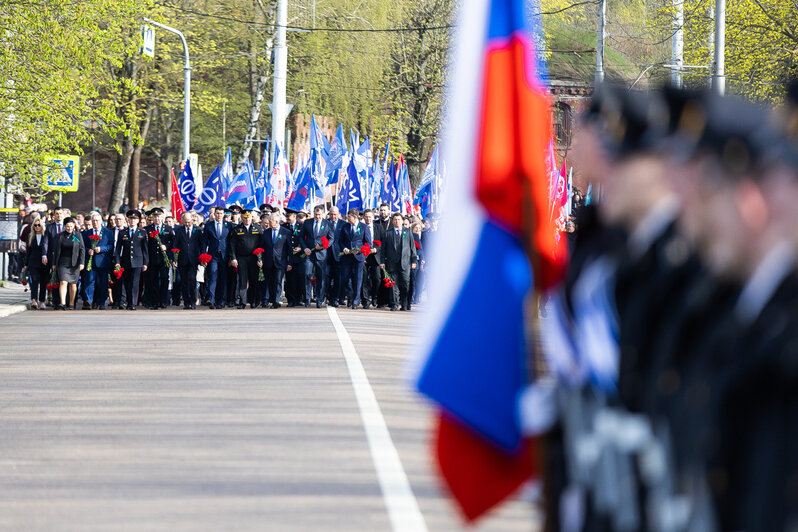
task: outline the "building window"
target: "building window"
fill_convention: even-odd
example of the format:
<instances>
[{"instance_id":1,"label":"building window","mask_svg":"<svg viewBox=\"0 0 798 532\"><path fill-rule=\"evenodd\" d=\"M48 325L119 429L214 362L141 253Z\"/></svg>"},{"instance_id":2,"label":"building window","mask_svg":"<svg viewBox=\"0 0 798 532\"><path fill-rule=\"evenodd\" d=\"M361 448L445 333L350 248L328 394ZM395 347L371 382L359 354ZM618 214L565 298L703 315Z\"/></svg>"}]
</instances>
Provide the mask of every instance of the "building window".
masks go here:
<instances>
[{"instance_id":1,"label":"building window","mask_svg":"<svg viewBox=\"0 0 798 532\"><path fill-rule=\"evenodd\" d=\"M570 147L572 135L572 110L570 105L562 102L557 102L554 107L554 120L555 134L557 146L562 148L566 148Z\"/></svg>"}]
</instances>

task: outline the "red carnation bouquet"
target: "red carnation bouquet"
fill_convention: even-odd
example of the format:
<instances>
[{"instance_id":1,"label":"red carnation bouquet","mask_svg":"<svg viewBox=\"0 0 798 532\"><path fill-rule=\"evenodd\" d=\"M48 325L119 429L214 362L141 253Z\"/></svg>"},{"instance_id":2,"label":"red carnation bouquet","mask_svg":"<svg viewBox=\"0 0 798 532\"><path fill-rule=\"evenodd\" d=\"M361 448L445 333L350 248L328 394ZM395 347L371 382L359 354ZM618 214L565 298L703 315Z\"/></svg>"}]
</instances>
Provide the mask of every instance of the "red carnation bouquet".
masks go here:
<instances>
[{"instance_id":1,"label":"red carnation bouquet","mask_svg":"<svg viewBox=\"0 0 798 532\"><path fill-rule=\"evenodd\" d=\"M173 254L174 259L174 263L177 264L180 250L179 248L172 248L171 251ZM176 266L175 269L176 271Z\"/></svg>"},{"instance_id":2,"label":"red carnation bouquet","mask_svg":"<svg viewBox=\"0 0 798 532\"><path fill-rule=\"evenodd\" d=\"M99 242L101 239L101 235L89 235L88 237L91 242L91 250L99 246ZM86 270L91 272L93 261L93 255L90 255Z\"/></svg>"},{"instance_id":3,"label":"red carnation bouquet","mask_svg":"<svg viewBox=\"0 0 798 532\"><path fill-rule=\"evenodd\" d=\"M50 277L50 281L46 286L46 287L48 291L52 291L58 288L59 284L57 277L56 271L54 270L51 275Z\"/></svg>"},{"instance_id":4,"label":"red carnation bouquet","mask_svg":"<svg viewBox=\"0 0 798 532\"><path fill-rule=\"evenodd\" d=\"M396 283L390 276L385 268L382 268L383 276L383 283L386 288L392 288Z\"/></svg>"},{"instance_id":5,"label":"red carnation bouquet","mask_svg":"<svg viewBox=\"0 0 798 532\"><path fill-rule=\"evenodd\" d=\"M321 242L322 248L326 250L329 246L330 244L329 240L326 236L322 236L321 238Z\"/></svg>"},{"instance_id":6,"label":"red carnation bouquet","mask_svg":"<svg viewBox=\"0 0 798 532\"><path fill-rule=\"evenodd\" d=\"M208 264L212 259L211 255L207 253L203 253L199 255L199 260L200 264L204 266Z\"/></svg>"},{"instance_id":7,"label":"red carnation bouquet","mask_svg":"<svg viewBox=\"0 0 798 532\"><path fill-rule=\"evenodd\" d=\"M120 266L122 265L117 264L114 269L113 274L116 280L119 280L124 272L124 268Z\"/></svg>"},{"instance_id":8,"label":"red carnation bouquet","mask_svg":"<svg viewBox=\"0 0 798 532\"><path fill-rule=\"evenodd\" d=\"M266 251L262 248L257 248L253 250L253 254L257 257L258 261L258 262L262 262L262 254ZM262 267L258 267L258 281L264 281L265 279L262 269Z\"/></svg>"},{"instance_id":9,"label":"red carnation bouquet","mask_svg":"<svg viewBox=\"0 0 798 532\"><path fill-rule=\"evenodd\" d=\"M162 254L165 264L169 265L169 259L167 254L163 247L162 243L159 236L159 232L153 229L149 234L150 238L154 239L159 249Z\"/></svg>"},{"instance_id":10,"label":"red carnation bouquet","mask_svg":"<svg viewBox=\"0 0 798 532\"><path fill-rule=\"evenodd\" d=\"M364 243L359 249L350 249L350 254L355 255L361 253L365 256L368 256L371 252L371 248L369 244L368 243ZM340 252L339 257L344 255L344 252Z\"/></svg>"}]
</instances>

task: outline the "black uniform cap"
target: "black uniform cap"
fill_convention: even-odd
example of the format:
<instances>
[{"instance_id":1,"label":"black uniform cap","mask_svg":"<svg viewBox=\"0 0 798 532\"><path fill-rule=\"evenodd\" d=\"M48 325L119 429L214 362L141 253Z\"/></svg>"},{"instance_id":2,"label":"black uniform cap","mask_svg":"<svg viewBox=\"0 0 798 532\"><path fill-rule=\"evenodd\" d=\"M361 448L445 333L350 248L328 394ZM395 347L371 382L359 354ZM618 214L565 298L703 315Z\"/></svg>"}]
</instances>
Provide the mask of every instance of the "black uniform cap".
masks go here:
<instances>
[{"instance_id":1,"label":"black uniform cap","mask_svg":"<svg viewBox=\"0 0 798 532\"><path fill-rule=\"evenodd\" d=\"M601 109L604 144L608 153L617 159L644 153L652 153L659 150L667 132L668 118L667 108L659 93L646 94L640 91L617 93L623 89L609 87L605 90L615 91L615 95L606 97Z\"/></svg>"},{"instance_id":2,"label":"black uniform cap","mask_svg":"<svg viewBox=\"0 0 798 532\"><path fill-rule=\"evenodd\" d=\"M230 209L231 213L240 213L242 212L242 208L238 205L234 205L236 204L229 206L229 211Z\"/></svg>"},{"instance_id":3,"label":"black uniform cap","mask_svg":"<svg viewBox=\"0 0 798 532\"><path fill-rule=\"evenodd\" d=\"M159 207L154 207L156 208L151 209L147 215L149 216L152 215L160 215L164 214L164 210Z\"/></svg>"},{"instance_id":4,"label":"black uniform cap","mask_svg":"<svg viewBox=\"0 0 798 532\"><path fill-rule=\"evenodd\" d=\"M141 215L140 211L133 209L131 209L126 212L126 217L131 218L136 218L140 219Z\"/></svg>"}]
</instances>

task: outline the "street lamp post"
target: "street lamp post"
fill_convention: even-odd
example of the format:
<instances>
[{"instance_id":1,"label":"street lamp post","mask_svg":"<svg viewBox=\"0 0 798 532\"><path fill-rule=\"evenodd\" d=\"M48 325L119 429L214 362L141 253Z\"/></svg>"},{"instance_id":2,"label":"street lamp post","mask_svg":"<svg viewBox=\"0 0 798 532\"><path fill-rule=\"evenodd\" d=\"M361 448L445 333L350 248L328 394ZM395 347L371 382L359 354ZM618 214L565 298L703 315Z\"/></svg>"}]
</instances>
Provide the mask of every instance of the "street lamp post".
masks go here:
<instances>
[{"instance_id":1,"label":"street lamp post","mask_svg":"<svg viewBox=\"0 0 798 532\"><path fill-rule=\"evenodd\" d=\"M190 152L190 96L191 70L187 42L183 34L178 30L145 17L144 20L149 23L168 31L174 33L180 37L184 51L184 125L183 148L183 155L182 160L188 160Z\"/></svg>"}]
</instances>

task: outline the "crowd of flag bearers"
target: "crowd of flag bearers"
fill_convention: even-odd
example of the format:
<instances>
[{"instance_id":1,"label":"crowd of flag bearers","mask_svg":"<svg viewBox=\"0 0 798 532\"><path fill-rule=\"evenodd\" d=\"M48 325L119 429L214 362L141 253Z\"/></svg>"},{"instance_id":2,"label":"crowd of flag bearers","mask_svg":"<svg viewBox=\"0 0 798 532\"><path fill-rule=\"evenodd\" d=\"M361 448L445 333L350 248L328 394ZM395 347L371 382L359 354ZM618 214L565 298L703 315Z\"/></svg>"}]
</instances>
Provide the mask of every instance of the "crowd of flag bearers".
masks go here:
<instances>
[{"instance_id":1,"label":"crowd of flag bearers","mask_svg":"<svg viewBox=\"0 0 798 532\"><path fill-rule=\"evenodd\" d=\"M160 309L182 304L184 309L196 309L198 304L214 308L302 307L347 306L353 309L385 308L409 312L423 291L424 245L435 231L437 217L433 214L426 219L391 212L386 202L376 211L351 209L343 217L336 206L317 205L311 214L262 205L257 209L244 209L238 205L211 208L207 220L195 212L184 212L177 221L158 207L143 213L133 208L104 225L99 213L91 213L91 228L80 232L71 216L62 220L59 212L36 241L42 241L41 250L30 263L41 263L35 284L47 282L54 308L66 310L77 307L78 288L83 309ZM70 245L66 252L77 257L72 264L58 257L64 240ZM42 304L31 305L33 309L44 308L45 297L35 296ZM69 293L55 290L63 282Z\"/></svg>"},{"instance_id":2,"label":"crowd of flag bearers","mask_svg":"<svg viewBox=\"0 0 798 532\"><path fill-rule=\"evenodd\" d=\"M562 285L550 293L543 322L545 368L535 386L556 382L549 406L556 412L555 423L542 432L546 519L548 530L633 531L798 531L798 254L798 85L791 86L785 106L773 110L730 97L670 88L645 93L609 86L599 87L582 122L571 154L585 177L601 188L601 200L580 209L569 269Z\"/></svg>"}]
</instances>

